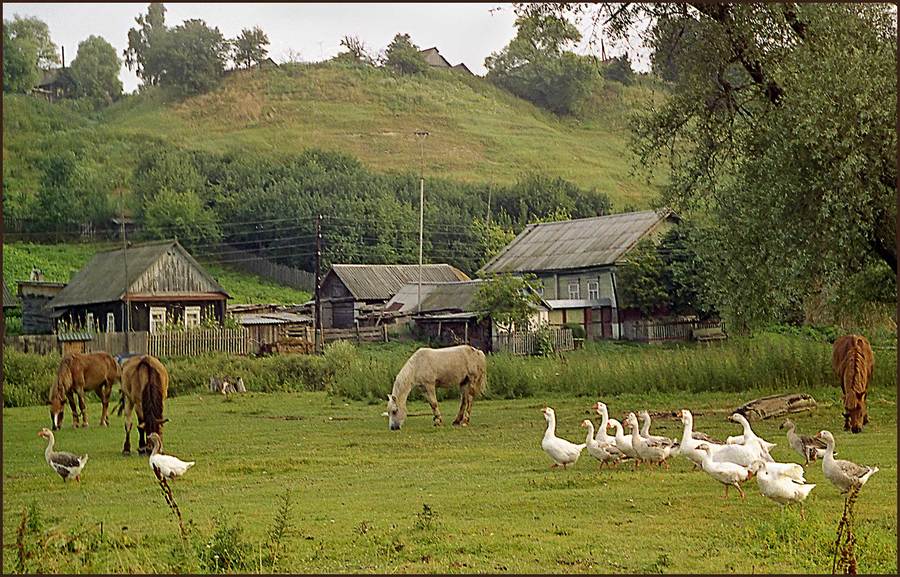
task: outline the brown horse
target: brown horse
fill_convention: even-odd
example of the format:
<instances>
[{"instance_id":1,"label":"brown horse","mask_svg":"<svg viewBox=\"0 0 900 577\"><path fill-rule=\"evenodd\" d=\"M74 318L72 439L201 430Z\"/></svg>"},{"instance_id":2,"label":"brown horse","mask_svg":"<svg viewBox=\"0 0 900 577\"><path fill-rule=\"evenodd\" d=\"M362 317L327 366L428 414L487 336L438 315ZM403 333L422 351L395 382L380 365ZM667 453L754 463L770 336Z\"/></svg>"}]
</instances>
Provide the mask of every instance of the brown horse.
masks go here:
<instances>
[{"instance_id":1,"label":"brown horse","mask_svg":"<svg viewBox=\"0 0 900 577\"><path fill-rule=\"evenodd\" d=\"M73 393L78 393L82 426L88 427L85 399L85 390L97 392L101 399L102 409L100 425L109 426L108 410L109 400L114 384L119 378L118 365L113 357L105 351L87 354L77 353L68 354L63 357L58 368L56 381L50 388L49 401L52 430L61 429L64 415L64 405L67 398L73 414L73 426L77 428L79 424L79 413L76 407Z\"/></svg>"},{"instance_id":2,"label":"brown horse","mask_svg":"<svg viewBox=\"0 0 900 577\"><path fill-rule=\"evenodd\" d=\"M868 390L868 386L872 378L874 367L874 355L870 345L864 336L852 334L843 336L836 340L833 347L832 364L835 372L840 380L843 394L844 414L844 430L850 429L854 433L861 433L863 425L868 424L868 419L866 399Z\"/></svg>"},{"instance_id":3,"label":"brown horse","mask_svg":"<svg viewBox=\"0 0 900 577\"><path fill-rule=\"evenodd\" d=\"M148 355L131 357L123 364L121 384L122 394L117 412L120 416L124 407L125 413L125 442L123 448L123 455L130 455L130 434L132 426L132 408L138 414L139 454L149 454L146 441L150 434L155 432L161 436L161 427L167 421L163 417L163 404L167 396L168 382L168 373L164 365L155 357Z\"/></svg>"}]
</instances>

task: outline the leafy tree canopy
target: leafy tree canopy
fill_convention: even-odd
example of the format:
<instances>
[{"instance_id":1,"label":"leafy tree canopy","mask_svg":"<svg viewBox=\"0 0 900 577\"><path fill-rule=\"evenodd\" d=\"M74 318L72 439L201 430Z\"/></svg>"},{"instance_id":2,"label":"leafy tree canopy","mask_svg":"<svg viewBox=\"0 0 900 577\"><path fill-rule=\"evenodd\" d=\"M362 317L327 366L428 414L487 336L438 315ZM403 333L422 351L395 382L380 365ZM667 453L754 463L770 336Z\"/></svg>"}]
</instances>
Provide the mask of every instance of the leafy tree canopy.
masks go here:
<instances>
[{"instance_id":1,"label":"leafy tree canopy","mask_svg":"<svg viewBox=\"0 0 900 577\"><path fill-rule=\"evenodd\" d=\"M263 30L258 27L250 29L243 29L241 35L233 41L234 60L237 65L249 68L254 64L258 64L267 58L268 52L269 39Z\"/></svg>"},{"instance_id":2,"label":"leafy tree canopy","mask_svg":"<svg viewBox=\"0 0 900 577\"><path fill-rule=\"evenodd\" d=\"M531 275L517 276L507 274L491 275L477 289L474 298L474 305L480 312L480 318L490 317L500 326L504 328L522 328L529 327L530 319L534 315L535 305L540 304L540 298L530 284L536 279Z\"/></svg>"},{"instance_id":3,"label":"leafy tree canopy","mask_svg":"<svg viewBox=\"0 0 900 577\"><path fill-rule=\"evenodd\" d=\"M165 24L165 8L163 3L150 3L147 15L140 15L136 18L137 28L130 29L128 33L128 48L124 51L125 63L129 70L135 70L138 77L142 79L145 85L154 85L159 84L164 68L164 58L163 49L167 30Z\"/></svg>"},{"instance_id":4,"label":"leafy tree canopy","mask_svg":"<svg viewBox=\"0 0 900 577\"><path fill-rule=\"evenodd\" d=\"M85 97L98 104L109 104L120 97L122 93L122 84L119 78L121 63L114 47L101 37L93 35L79 44L77 56L73 61L71 67L72 75L76 85L76 92L78 96Z\"/></svg>"},{"instance_id":5,"label":"leafy tree canopy","mask_svg":"<svg viewBox=\"0 0 900 577\"><path fill-rule=\"evenodd\" d=\"M9 22L4 19L3 30L3 88L4 92L26 93L39 83L41 76L41 72L37 65L38 57L37 46L27 38L12 37Z\"/></svg>"},{"instance_id":6,"label":"leafy tree canopy","mask_svg":"<svg viewBox=\"0 0 900 577\"><path fill-rule=\"evenodd\" d=\"M204 21L199 19L190 19L168 31L163 46L163 55L164 69L159 81L162 86L172 86L189 93L198 93L208 90L217 84L223 74L228 55L228 44L218 28L209 28Z\"/></svg>"},{"instance_id":7,"label":"leafy tree canopy","mask_svg":"<svg viewBox=\"0 0 900 577\"><path fill-rule=\"evenodd\" d=\"M30 42L35 50L36 62L37 67L42 70L47 70L54 66L60 64L59 48L51 40L48 24L35 17L22 17L15 14L12 21L4 21L4 27L8 27L10 38Z\"/></svg>"},{"instance_id":8,"label":"leafy tree canopy","mask_svg":"<svg viewBox=\"0 0 900 577\"><path fill-rule=\"evenodd\" d=\"M386 49L384 65L388 68L393 70L401 74L421 74L426 72L429 67L418 47L411 42L409 34L400 34L398 33Z\"/></svg>"}]
</instances>

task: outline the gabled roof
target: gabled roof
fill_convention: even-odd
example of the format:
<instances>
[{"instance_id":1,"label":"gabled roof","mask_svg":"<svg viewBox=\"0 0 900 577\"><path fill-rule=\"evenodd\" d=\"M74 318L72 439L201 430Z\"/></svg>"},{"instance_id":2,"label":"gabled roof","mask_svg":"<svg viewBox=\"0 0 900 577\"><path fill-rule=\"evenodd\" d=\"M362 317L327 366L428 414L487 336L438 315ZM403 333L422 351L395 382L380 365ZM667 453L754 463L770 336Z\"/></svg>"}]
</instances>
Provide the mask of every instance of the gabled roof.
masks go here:
<instances>
[{"instance_id":1,"label":"gabled roof","mask_svg":"<svg viewBox=\"0 0 900 577\"><path fill-rule=\"evenodd\" d=\"M655 230L666 220L676 221L678 217L670 211L655 211L651 210L548 223L530 224L502 251L487 263L479 272L484 273L559 271L615 264L643 238Z\"/></svg>"},{"instance_id":2,"label":"gabled roof","mask_svg":"<svg viewBox=\"0 0 900 577\"><path fill-rule=\"evenodd\" d=\"M433 47L419 51L420 52L428 64L432 66L451 68L450 63L441 55L436 47Z\"/></svg>"},{"instance_id":3,"label":"gabled roof","mask_svg":"<svg viewBox=\"0 0 900 577\"><path fill-rule=\"evenodd\" d=\"M190 287L179 287L175 292L182 294L189 288L189 292L206 294L219 292L227 298L226 292L177 241L162 241L128 247L126 256L128 273L127 285L129 294L158 294L163 295L174 292L158 289L152 279L148 277L151 267L168 254L187 263L194 273L189 276ZM64 289L49 304L54 308L69 306L120 301L124 299L126 282L124 268L123 249L96 254L90 262L75 275Z\"/></svg>"},{"instance_id":4,"label":"gabled roof","mask_svg":"<svg viewBox=\"0 0 900 577\"><path fill-rule=\"evenodd\" d=\"M460 62L460 63L452 67L452 69L456 71L468 73L468 74L473 76L475 75L464 63Z\"/></svg>"},{"instance_id":5,"label":"gabled roof","mask_svg":"<svg viewBox=\"0 0 900 577\"><path fill-rule=\"evenodd\" d=\"M336 275L356 300L387 300L394 296L403 285L412 282L417 282L419 265L386 265L364 264L334 264L328 274ZM449 282L470 280L466 274L448 264L428 264L422 266L422 282Z\"/></svg>"},{"instance_id":6,"label":"gabled roof","mask_svg":"<svg viewBox=\"0 0 900 577\"><path fill-rule=\"evenodd\" d=\"M474 279L469 281L455 282L444 282L422 283L422 292L421 313L428 313L445 311L468 312L479 312L474 304L474 299L479 286L492 281L483 279ZM410 283L403 286L397 293L385 306L383 310L387 313L399 314L416 312L418 300L418 283ZM541 306L550 311L550 307L546 301L541 300Z\"/></svg>"}]
</instances>

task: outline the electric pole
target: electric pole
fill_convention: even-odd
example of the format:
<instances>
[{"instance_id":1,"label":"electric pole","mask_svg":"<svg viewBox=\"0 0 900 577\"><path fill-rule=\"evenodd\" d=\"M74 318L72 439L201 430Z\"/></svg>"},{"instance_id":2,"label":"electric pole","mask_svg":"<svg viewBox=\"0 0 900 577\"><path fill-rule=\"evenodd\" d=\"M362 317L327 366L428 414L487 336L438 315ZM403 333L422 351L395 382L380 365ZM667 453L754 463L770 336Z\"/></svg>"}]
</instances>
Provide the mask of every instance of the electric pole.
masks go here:
<instances>
[{"instance_id":1,"label":"electric pole","mask_svg":"<svg viewBox=\"0 0 900 577\"><path fill-rule=\"evenodd\" d=\"M321 230L321 215L317 215L316 220L316 242L315 265L315 281L314 342L315 351L317 354L321 352L320 340L319 339L321 332L321 311L320 288L321 247L321 241L322 237Z\"/></svg>"},{"instance_id":2,"label":"electric pole","mask_svg":"<svg viewBox=\"0 0 900 577\"><path fill-rule=\"evenodd\" d=\"M422 275L423 253L423 233L424 211L424 140L429 135L429 131L417 130L414 134L419 137L420 147L420 158L421 162L420 175L420 203L419 226L419 252L418 275L417 302L417 314L421 314L421 291Z\"/></svg>"}]
</instances>

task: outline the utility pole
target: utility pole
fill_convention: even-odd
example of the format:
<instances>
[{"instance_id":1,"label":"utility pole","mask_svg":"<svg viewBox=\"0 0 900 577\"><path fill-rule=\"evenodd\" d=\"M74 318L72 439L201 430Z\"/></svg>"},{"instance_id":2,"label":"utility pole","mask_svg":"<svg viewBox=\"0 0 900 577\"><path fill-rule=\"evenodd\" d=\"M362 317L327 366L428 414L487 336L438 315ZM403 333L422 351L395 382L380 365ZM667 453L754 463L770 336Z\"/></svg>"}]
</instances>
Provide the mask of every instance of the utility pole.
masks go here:
<instances>
[{"instance_id":1,"label":"utility pole","mask_svg":"<svg viewBox=\"0 0 900 577\"><path fill-rule=\"evenodd\" d=\"M422 275L423 253L423 232L424 210L424 140L429 135L429 131L417 130L414 134L419 137L421 166L420 173L420 198L419 233L419 252L418 275L417 304L417 314L421 314L421 291Z\"/></svg>"},{"instance_id":2,"label":"utility pole","mask_svg":"<svg viewBox=\"0 0 900 577\"><path fill-rule=\"evenodd\" d=\"M125 338L125 344L126 352L131 353L129 335L131 327L130 318L130 304L128 298L128 273L126 229L125 222L123 198L124 188L120 187L120 222L123 247L124 288L124 311L123 318Z\"/></svg>"},{"instance_id":3,"label":"utility pole","mask_svg":"<svg viewBox=\"0 0 900 577\"><path fill-rule=\"evenodd\" d=\"M321 230L321 215L317 215L316 220L316 243L315 266L315 306L314 317L314 347L317 354L321 352L320 339L320 334L322 333L321 324L320 276L321 258L321 241L322 237Z\"/></svg>"}]
</instances>

